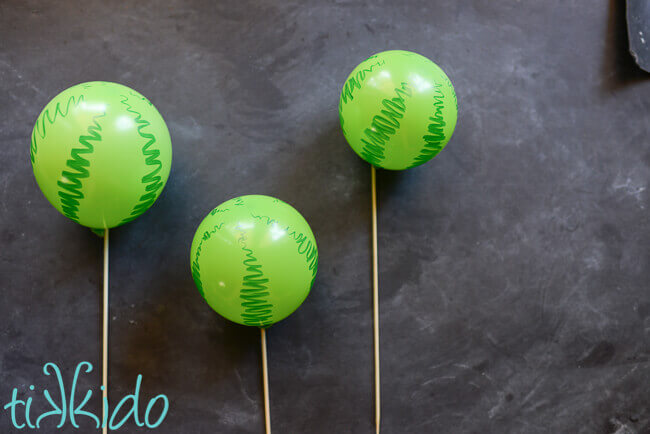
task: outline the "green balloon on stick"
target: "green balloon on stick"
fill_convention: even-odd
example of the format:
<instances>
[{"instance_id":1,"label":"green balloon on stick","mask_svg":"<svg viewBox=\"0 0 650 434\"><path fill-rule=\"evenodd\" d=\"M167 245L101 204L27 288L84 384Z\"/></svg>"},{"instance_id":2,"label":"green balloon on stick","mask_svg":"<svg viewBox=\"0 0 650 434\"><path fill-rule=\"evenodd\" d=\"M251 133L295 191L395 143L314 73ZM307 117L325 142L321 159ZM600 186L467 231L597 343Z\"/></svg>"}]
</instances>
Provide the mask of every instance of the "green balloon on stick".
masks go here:
<instances>
[{"instance_id":1,"label":"green balloon on stick","mask_svg":"<svg viewBox=\"0 0 650 434\"><path fill-rule=\"evenodd\" d=\"M104 237L102 373L102 398L107 403L108 389L108 348L109 288L108 262L109 250L109 229L133 220L146 211L157 199L166 183L170 172L172 155L170 135L162 117L148 99L134 90L117 83L95 81L75 85L60 93L47 104L37 119L31 137L30 156L36 181L48 201L65 216ZM106 420L106 407L104 407L102 420ZM103 425L102 432L107 433L108 427Z\"/></svg>"},{"instance_id":2,"label":"green balloon on stick","mask_svg":"<svg viewBox=\"0 0 650 434\"><path fill-rule=\"evenodd\" d=\"M190 258L192 276L201 295L215 312L232 321L243 325L260 327L265 421L266 433L270 434L271 427L266 340L266 328L290 315L302 304L312 287L318 268L318 251L314 236L308 224L298 211L283 201L272 197L260 195L249 195L231 199L214 208L200 224L192 242Z\"/></svg>"},{"instance_id":3,"label":"green balloon on stick","mask_svg":"<svg viewBox=\"0 0 650 434\"><path fill-rule=\"evenodd\" d=\"M380 391L378 263L376 175L375 168L402 170L418 166L434 158L448 143L456 126L458 106L453 85L441 68L425 57L409 51L393 50L375 54L364 61L353 70L344 84L340 95L339 108L340 123L346 140L355 152L371 165L371 194L372 228L374 358L375 383L375 419L376 433L380 431L381 408Z\"/></svg>"},{"instance_id":4,"label":"green balloon on stick","mask_svg":"<svg viewBox=\"0 0 650 434\"><path fill-rule=\"evenodd\" d=\"M317 271L318 261L317 245L310 227L305 220L293 207L278 199L261 195L249 195L235 198L223 203L211 211L200 224L194 237L191 249L191 271L197 288L208 304L223 317L240 324L265 328L287 317L298 308L308 295Z\"/></svg>"},{"instance_id":5,"label":"green balloon on stick","mask_svg":"<svg viewBox=\"0 0 650 434\"><path fill-rule=\"evenodd\" d=\"M457 118L457 100L453 86L445 73L432 61L418 54L407 51L395 50L382 52L369 57L354 69L344 84L339 101L339 117L344 136L354 151L362 158L375 167L393 170L403 170L423 164L437 155L445 146L453 134Z\"/></svg>"},{"instance_id":6,"label":"green balloon on stick","mask_svg":"<svg viewBox=\"0 0 650 434\"><path fill-rule=\"evenodd\" d=\"M121 84L97 81L75 85L60 93L49 102L38 117L32 133L30 155L36 181L49 202L65 216L84 226L101 230L115 227L135 219L149 208L159 196L168 178L171 166L172 153L170 136L163 118L152 104L143 95Z\"/></svg>"}]
</instances>

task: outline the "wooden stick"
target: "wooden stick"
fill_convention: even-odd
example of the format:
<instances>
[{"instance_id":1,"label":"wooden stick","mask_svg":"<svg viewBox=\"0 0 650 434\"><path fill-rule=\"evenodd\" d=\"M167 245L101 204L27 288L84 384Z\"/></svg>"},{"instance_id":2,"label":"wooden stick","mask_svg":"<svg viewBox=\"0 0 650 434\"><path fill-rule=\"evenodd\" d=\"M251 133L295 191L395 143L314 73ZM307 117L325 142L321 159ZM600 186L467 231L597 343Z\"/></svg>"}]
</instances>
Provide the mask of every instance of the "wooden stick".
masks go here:
<instances>
[{"instance_id":1,"label":"wooden stick","mask_svg":"<svg viewBox=\"0 0 650 434\"><path fill-rule=\"evenodd\" d=\"M102 433L107 434L108 428L107 418L108 417L105 403L108 402L108 339L109 317L109 230L107 227L104 232L104 253L103 296L103 349L102 372L102 383L103 387L102 396Z\"/></svg>"},{"instance_id":2,"label":"wooden stick","mask_svg":"<svg viewBox=\"0 0 650 434\"><path fill-rule=\"evenodd\" d=\"M263 381L264 398L265 420L265 424L266 434L271 434L270 407L269 391L268 380L268 370L267 357L266 340L265 329L260 327L261 333L261 349L262 359Z\"/></svg>"},{"instance_id":3,"label":"wooden stick","mask_svg":"<svg viewBox=\"0 0 650 434\"><path fill-rule=\"evenodd\" d=\"M373 317L374 339L374 354L375 384L375 418L376 434L380 432L381 407L380 392L380 369L379 346L379 304L378 281L378 253L377 230L377 206L376 183L376 174L375 167L371 165L371 179L372 201L372 226L373 274Z\"/></svg>"}]
</instances>

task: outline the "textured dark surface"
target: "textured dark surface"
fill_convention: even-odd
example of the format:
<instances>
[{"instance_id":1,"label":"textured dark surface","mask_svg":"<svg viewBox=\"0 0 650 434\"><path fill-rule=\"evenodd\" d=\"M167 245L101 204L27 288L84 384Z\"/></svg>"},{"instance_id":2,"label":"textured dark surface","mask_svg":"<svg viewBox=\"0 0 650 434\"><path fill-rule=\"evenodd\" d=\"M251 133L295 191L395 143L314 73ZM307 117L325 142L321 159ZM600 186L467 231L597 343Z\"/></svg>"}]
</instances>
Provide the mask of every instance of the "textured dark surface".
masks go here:
<instances>
[{"instance_id":1,"label":"textured dark surface","mask_svg":"<svg viewBox=\"0 0 650 434\"><path fill-rule=\"evenodd\" d=\"M320 247L320 271L311 295L297 313L269 330L269 347L273 425L277 433L373 433L369 217L369 167L348 148L337 124L338 89L357 62L384 49L409 49L427 55L444 68L456 86L460 109L458 128L447 149L432 162L404 173L379 172L383 412L384 433L650 433L650 254L649 189L650 84L629 55L623 2L590 1L498 2L249 2L43 2L14 0L0 2L0 404L9 401L13 387L54 386L40 371L46 361L58 362L68 379L79 360L100 363L101 239L58 214L45 200L32 177L28 151L32 122L51 97L72 84L92 80L118 81L139 90L155 104L168 123L174 145L174 161L169 183L155 206L138 220L113 232L111 243L111 392L114 397L132 392L137 374L144 374L143 399L164 392L171 400L170 415L156 433L263 433L258 331L228 323L212 312L195 290L189 271L189 248L195 228L211 207L233 196L252 193L272 194L294 205L310 221ZM101 377L94 371L79 388L97 387ZM0 413L0 432L13 432L7 413ZM139 432L131 423L123 432Z\"/></svg>"}]
</instances>

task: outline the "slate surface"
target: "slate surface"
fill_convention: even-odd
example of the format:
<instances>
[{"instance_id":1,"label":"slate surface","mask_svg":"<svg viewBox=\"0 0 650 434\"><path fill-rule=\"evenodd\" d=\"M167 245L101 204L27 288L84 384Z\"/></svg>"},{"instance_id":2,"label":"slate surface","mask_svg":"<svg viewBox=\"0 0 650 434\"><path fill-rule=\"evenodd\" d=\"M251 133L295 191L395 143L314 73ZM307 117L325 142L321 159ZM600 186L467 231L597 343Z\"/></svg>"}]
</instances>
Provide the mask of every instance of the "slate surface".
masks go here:
<instances>
[{"instance_id":1,"label":"slate surface","mask_svg":"<svg viewBox=\"0 0 650 434\"><path fill-rule=\"evenodd\" d=\"M254 193L274 195L296 206L312 225L320 247L320 270L312 293L296 314L269 330L273 431L279 433L373 433L369 217L369 168L347 147L337 122L338 91L351 69L368 55L387 49L411 49L431 58L445 69L457 88L460 110L458 127L449 147L430 164L402 173L379 172L383 433L650 433L650 262L649 181L650 83L628 53L623 2L590 1L500 2L302 2L233 1L45 2L12 0L0 2L0 404L10 400L13 387L34 399L34 414L46 408L40 391L55 384L41 373L44 362L57 362L68 382L78 361L100 362L101 239L58 214L44 199L33 178L28 155L30 130L41 108L61 90L80 81L103 80L122 82L144 93L164 115L172 135L175 159L168 185L151 211L111 236L111 394L117 398L133 391L137 374L144 374L142 401L165 392L172 405L159 433L263 433L258 331L231 324L214 314L196 293L189 271L189 248L195 228L210 208L233 196ZM81 378L79 391L98 386L98 371ZM54 429L51 421L40 432L92 432L84 420L81 429ZM1 412L0 432L14 432L7 412ZM90 409L99 413L101 403L93 397ZM131 422L122 432L141 432Z\"/></svg>"}]
</instances>

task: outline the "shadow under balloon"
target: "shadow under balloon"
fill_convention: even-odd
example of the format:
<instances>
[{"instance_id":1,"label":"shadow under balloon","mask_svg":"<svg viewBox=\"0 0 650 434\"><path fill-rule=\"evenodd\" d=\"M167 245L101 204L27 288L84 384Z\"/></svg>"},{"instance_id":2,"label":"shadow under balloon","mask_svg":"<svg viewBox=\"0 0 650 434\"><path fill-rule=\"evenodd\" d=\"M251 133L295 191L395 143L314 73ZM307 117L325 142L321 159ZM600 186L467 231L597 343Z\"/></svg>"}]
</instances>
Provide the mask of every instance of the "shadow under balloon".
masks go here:
<instances>
[{"instance_id":1,"label":"shadow under balloon","mask_svg":"<svg viewBox=\"0 0 650 434\"><path fill-rule=\"evenodd\" d=\"M391 203L393 198L400 197L407 193L411 184L417 181L417 169L413 170L413 169L398 171L388 170L377 168L376 171L376 179L378 214L379 219L379 209L383 206L387 206Z\"/></svg>"}]
</instances>

